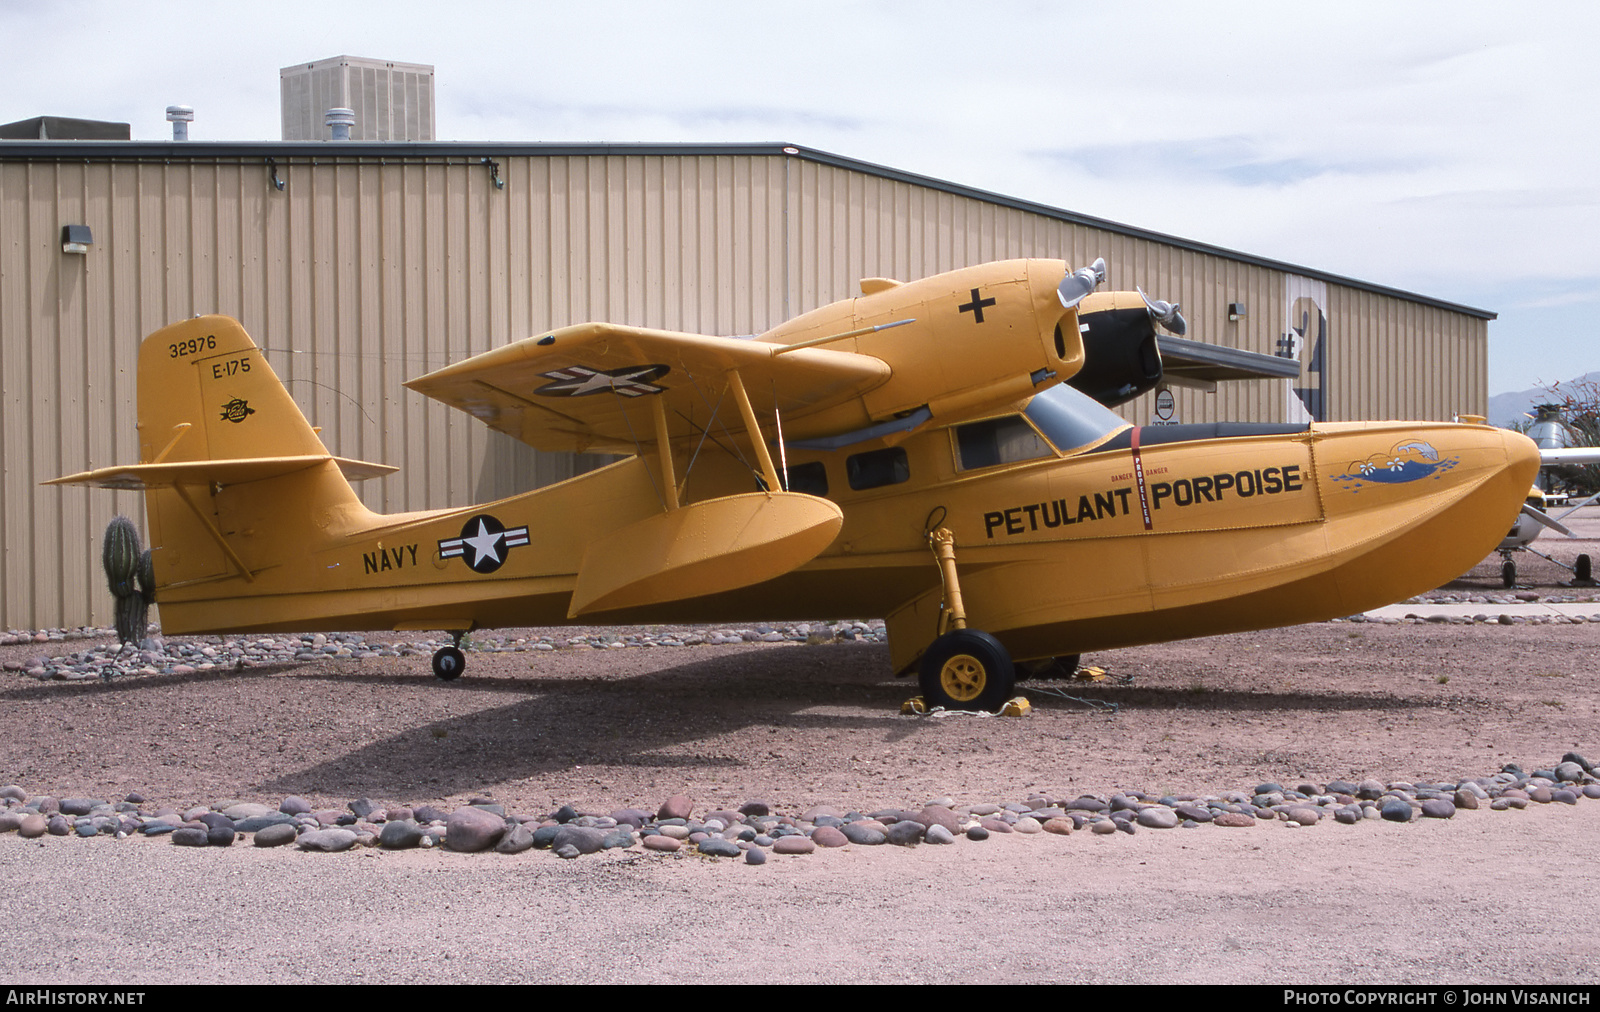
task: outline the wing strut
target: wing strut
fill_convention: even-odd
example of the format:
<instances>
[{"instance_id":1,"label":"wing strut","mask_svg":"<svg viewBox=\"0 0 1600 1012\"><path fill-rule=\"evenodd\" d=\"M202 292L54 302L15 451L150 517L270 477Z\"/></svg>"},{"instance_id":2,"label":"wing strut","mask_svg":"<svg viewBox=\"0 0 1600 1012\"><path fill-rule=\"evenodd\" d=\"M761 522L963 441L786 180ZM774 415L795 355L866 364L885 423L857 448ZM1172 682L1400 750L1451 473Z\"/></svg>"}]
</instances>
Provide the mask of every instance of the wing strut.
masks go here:
<instances>
[{"instance_id":1,"label":"wing strut","mask_svg":"<svg viewBox=\"0 0 1600 1012\"><path fill-rule=\"evenodd\" d=\"M657 446L666 508L669 512L678 509L680 504L670 441L664 400L659 396L652 398Z\"/></svg>"},{"instance_id":2,"label":"wing strut","mask_svg":"<svg viewBox=\"0 0 1600 1012\"><path fill-rule=\"evenodd\" d=\"M730 370L727 374L729 386L733 393L761 468L768 490L777 491L781 489L776 469L764 440L761 435L760 428L741 379L737 370Z\"/></svg>"}]
</instances>

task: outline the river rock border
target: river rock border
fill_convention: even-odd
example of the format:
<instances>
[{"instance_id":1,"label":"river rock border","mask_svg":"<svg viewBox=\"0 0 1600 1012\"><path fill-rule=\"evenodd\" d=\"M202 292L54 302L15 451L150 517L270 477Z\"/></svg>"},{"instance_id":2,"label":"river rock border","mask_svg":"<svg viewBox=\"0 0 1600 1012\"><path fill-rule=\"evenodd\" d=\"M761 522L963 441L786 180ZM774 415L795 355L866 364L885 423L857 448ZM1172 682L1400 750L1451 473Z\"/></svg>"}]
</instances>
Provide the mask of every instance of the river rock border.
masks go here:
<instances>
[{"instance_id":1,"label":"river rock border","mask_svg":"<svg viewBox=\"0 0 1600 1012\"><path fill-rule=\"evenodd\" d=\"M1337 781L1322 785L1265 783L1220 795L1151 795L1134 789L1065 799L1037 793L1020 802L959 803L950 797L931 799L917 807L860 812L817 806L798 813L777 813L767 801L750 800L734 808L703 808L687 795L672 795L653 809L625 807L598 813L566 805L543 815L511 812L485 794L449 811L430 805L385 805L363 797L339 809L317 809L303 797L289 796L274 805L229 799L179 809L131 792L120 801L33 795L19 785L0 787L0 835L15 832L25 838L110 836L118 840L163 838L180 847L226 847L245 840L257 847L288 847L302 851L337 852L363 848L394 850L428 848L508 854L545 850L566 859L613 850L635 855L734 858L758 866L774 855L805 855L832 848L977 843L999 835L1069 836L1083 832L1099 835L1182 829L1300 828L1378 820L1401 824L1456 817L1462 810L1506 811L1600 799L1600 775L1584 756L1571 751L1550 768L1528 772L1509 764L1493 775L1442 782Z\"/></svg>"}]
</instances>

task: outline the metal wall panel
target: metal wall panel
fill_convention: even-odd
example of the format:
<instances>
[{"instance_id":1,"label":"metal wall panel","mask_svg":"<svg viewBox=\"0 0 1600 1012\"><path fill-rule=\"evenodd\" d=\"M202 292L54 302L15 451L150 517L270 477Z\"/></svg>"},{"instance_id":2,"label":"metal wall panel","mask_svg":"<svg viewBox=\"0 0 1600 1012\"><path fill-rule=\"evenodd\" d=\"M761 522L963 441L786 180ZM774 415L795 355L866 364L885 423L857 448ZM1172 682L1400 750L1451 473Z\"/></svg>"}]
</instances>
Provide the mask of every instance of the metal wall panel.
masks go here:
<instances>
[{"instance_id":1,"label":"metal wall panel","mask_svg":"<svg viewBox=\"0 0 1600 1012\"><path fill-rule=\"evenodd\" d=\"M269 151L285 189L276 189L264 155L6 159L0 147L0 444L0 625L29 628L108 622L110 601L98 566L100 534L117 511L142 520L140 496L38 487L58 473L135 460L135 371L138 342L146 333L191 314L219 312L240 318L332 450L397 465L401 473L357 487L372 508L395 512L485 501L569 477L601 459L538 453L400 387L403 380L483 350L565 324L596 318L708 334L753 334L819 305L856 295L861 277L915 278L988 260L1027 256L1061 257L1078 266L1103 255L1111 284L1182 302L1195 339L1271 354L1283 336L1287 274L1267 266L810 157L741 153L492 153L492 158L331 149L327 157ZM1486 404L1485 320L1464 313L1327 282L1329 417L1445 417ZM1286 380L1225 384L1215 393L1177 389L1181 420L1283 419L1293 395ZM87 257L61 253L60 227L88 223L96 239ZM1127 418L1148 423L1153 409L1149 395L1123 408ZM1246 303L1245 319L1227 322L1227 303Z\"/></svg>"}]
</instances>

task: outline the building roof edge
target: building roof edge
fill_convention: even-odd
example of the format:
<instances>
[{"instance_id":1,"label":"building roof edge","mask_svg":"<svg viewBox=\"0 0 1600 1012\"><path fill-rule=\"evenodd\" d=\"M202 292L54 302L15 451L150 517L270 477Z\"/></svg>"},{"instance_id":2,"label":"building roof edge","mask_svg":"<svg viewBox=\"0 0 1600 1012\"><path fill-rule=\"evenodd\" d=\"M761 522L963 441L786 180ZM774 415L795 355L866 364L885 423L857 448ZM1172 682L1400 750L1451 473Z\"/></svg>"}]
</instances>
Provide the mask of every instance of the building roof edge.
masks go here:
<instances>
[{"instance_id":1,"label":"building roof edge","mask_svg":"<svg viewBox=\"0 0 1600 1012\"><path fill-rule=\"evenodd\" d=\"M258 141L254 142L170 141L42 141L0 140L0 161L141 161L275 159L401 160L419 158L626 156L722 156L791 157L887 179L1127 236L1472 316L1486 320L1498 319L1498 313L1367 281L1105 219L828 152L783 142L723 143L598 142L594 143L433 141L427 142L327 141Z\"/></svg>"}]
</instances>

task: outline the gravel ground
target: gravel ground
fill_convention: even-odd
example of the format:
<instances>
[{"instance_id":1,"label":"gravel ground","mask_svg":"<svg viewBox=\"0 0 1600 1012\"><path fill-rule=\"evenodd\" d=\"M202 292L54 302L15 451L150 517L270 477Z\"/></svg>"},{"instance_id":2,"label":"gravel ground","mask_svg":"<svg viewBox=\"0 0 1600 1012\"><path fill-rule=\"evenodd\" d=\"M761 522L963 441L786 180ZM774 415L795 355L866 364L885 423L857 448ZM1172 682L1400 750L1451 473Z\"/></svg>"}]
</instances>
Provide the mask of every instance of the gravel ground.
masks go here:
<instances>
[{"instance_id":1,"label":"gravel ground","mask_svg":"<svg viewBox=\"0 0 1600 1012\"><path fill-rule=\"evenodd\" d=\"M1587 982L1600 980L1593 929L1600 879L1590 873L1600 802L1463 812L1450 821L1147 831L1133 835L1007 836L937 848L849 847L750 867L729 859L613 851L566 862L539 851L518 855L175 848L159 840L0 837L0 916L19 927L0 936L0 960L19 981L445 982L450 981L1078 981ZM0 674L0 780L42 795L119 798L131 790L172 806L299 796L332 808L366 796L382 804L454 806L482 794L519 813L659 806L669 795L690 794L699 812L758 799L792 815L817 804L869 811L950 796L962 804L1117 792L1221 794L1265 782L1442 781L1493 774L1505 763L1548 768L1570 749L1600 761L1600 694L1593 679L1600 623L1485 626L1332 623L1126 650L1086 659L1110 669L1103 683L1024 683L1036 709L1030 718L902 717L897 707L915 688L888 676L886 648L867 641L469 652L467 676L447 686L430 677L426 655L307 661L69 682ZM84 649L84 640L0 647L0 662ZM1498 593L1497 559L1440 594ZM1524 558L1524 583L1553 594L1554 566ZM480 641L567 641L573 630L517 630ZM1571 555L1593 542L1555 545Z\"/></svg>"}]
</instances>

